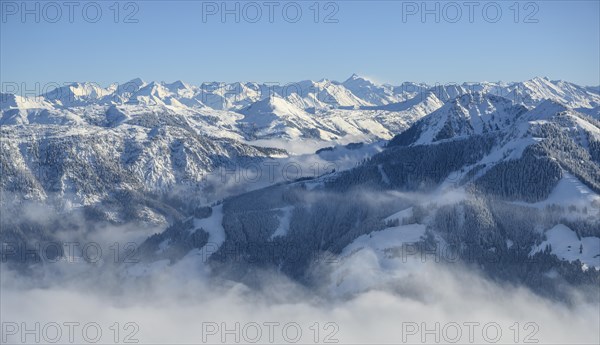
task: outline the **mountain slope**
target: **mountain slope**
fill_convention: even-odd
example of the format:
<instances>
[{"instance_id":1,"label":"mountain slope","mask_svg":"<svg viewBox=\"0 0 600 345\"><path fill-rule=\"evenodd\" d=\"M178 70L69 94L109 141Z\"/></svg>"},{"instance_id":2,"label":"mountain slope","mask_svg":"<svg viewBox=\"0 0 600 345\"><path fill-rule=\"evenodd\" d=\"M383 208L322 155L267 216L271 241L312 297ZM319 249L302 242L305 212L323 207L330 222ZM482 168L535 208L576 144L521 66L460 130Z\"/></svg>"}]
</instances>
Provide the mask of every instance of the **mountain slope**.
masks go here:
<instances>
[{"instance_id":1,"label":"mountain slope","mask_svg":"<svg viewBox=\"0 0 600 345\"><path fill-rule=\"evenodd\" d=\"M574 84L562 81L551 81L547 78L542 78L538 77L527 81L516 83L508 87L506 91L506 96L516 102L522 103L528 106L536 106L544 100L549 99L563 103L573 108L583 107L588 108L592 108L600 105L600 96L590 92L583 87L578 86Z\"/></svg>"},{"instance_id":2,"label":"mountain slope","mask_svg":"<svg viewBox=\"0 0 600 345\"><path fill-rule=\"evenodd\" d=\"M300 108L278 96L271 96L260 101L256 102L241 110L240 113L244 115L242 122L252 131L252 135L260 138L279 137L284 137L290 139L297 139L301 137L331 138L334 134L322 132L319 128L322 127L314 120L312 116Z\"/></svg>"},{"instance_id":3,"label":"mountain slope","mask_svg":"<svg viewBox=\"0 0 600 345\"><path fill-rule=\"evenodd\" d=\"M384 105L392 103L397 103L403 100L401 95L395 95L393 86L387 85L379 85L363 77L358 76L357 74L354 74L341 84L353 94L362 100L374 105Z\"/></svg>"},{"instance_id":4,"label":"mountain slope","mask_svg":"<svg viewBox=\"0 0 600 345\"><path fill-rule=\"evenodd\" d=\"M476 92L463 95L456 98L417 122L410 130L403 133L389 143L393 146L398 144L407 145L415 145L426 144L454 138L475 135L480 135L504 129L515 123L527 110L524 106L516 104L505 98L487 94Z\"/></svg>"}]
</instances>

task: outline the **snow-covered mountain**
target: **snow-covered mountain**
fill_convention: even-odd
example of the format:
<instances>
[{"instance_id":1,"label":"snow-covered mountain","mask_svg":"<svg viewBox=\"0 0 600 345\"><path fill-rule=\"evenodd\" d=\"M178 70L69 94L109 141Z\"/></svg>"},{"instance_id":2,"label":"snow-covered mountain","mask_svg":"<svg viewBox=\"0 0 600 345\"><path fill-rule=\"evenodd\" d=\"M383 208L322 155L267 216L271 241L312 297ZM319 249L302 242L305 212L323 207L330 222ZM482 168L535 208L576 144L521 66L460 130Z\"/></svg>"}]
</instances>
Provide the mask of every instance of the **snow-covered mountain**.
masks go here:
<instances>
[{"instance_id":1,"label":"snow-covered mountain","mask_svg":"<svg viewBox=\"0 0 600 345\"><path fill-rule=\"evenodd\" d=\"M61 107L68 107L81 106L103 102L108 97L109 97L117 91L118 87L117 85L111 85L105 88L102 87L95 83L86 82L82 83L76 82L71 84L56 88L40 96L49 102Z\"/></svg>"},{"instance_id":2,"label":"snow-covered mountain","mask_svg":"<svg viewBox=\"0 0 600 345\"><path fill-rule=\"evenodd\" d=\"M275 88L275 92L297 106L303 108L321 108L344 107L357 107L363 105L369 105L369 102L352 93L351 91L338 82L323 79L319 81L306 80Z\"/></svg>"},{"instance_id":3,"label":"snow-covered mountain","mask_svg":"<svg viewBox=\"0 0 600 345\"><path fill-rule=\"evenodd\" d=\"M13 94L4 94L0 93L0 125L41 124L68 124L82 122L70 110L58 109L51 103L42 98L28 98Z\"/></svg>"},{"instance_id":4,"label":"snow-covered mountain","mask_svg":"<svg viewBox=\"0 0 600 345\"><path fill-rule=\"evenodd\" d=\"M600 278L600 231L600 123L592 118L556 101L546 100L531 110L498 96L475 92L457 97L417 122L390 141L387 148L353 169L267 188L235 196L214 207L211 216L200 215L188 225L182 224L150 239L144 246L149 253L158 252L160 243L173 243L168 251L181 253L182 247L173 236L193 230L202 234L204 228L195 225L215 221L223 226L218 229L221 239L210 261L216 268L225 263L246 267L246 261L274 267L292 276L305 278L311 274L311 258L327 252L342 256L335 263L333 288L352 293L346 286L357 286L346 282L353 278L344 273L357 253L374 251L378 254L372 258L378 267L397 264L406 259L406 249L421 262L421 249L443 261L446 255L471 263L496 278L525 284L546 295L560 295L556 277L575 285L595 284ZM157 259L176 259L162 249ZM273 251L269 248L287 248L291 244L295 251ZM360 289L376 287L368 284ZM550 268L554 275L546 275Z\"/></svg>"},{"instance_id":5,"label":"snow-covered mountain","mask_svg":"<svg viewBox=\"0 0 600 345\"><path fill-rule=\"evenodd\" d=\"M21 110L30 109L39 109L50 108L53 106L43 99L32 99L14 94L6 93L0 93L0 110L4 111L12 109L23 109Z\"/></svg>"},{"instance_id":6,"label":"snow-covered mountain","mask_svg":"<svg viewBox=\"0 0 600 345\"><path fill-rule=\"evenodd\" d=\"M273 95L252 104L240 111L244 116L242 122L251 134L258 138L271 138L269 137L282 138L297 139L301 137L313 137L327 140L333 138L335 134L323 132L320 128L322 126L317 122L318 118L308 113L302 108L300 108L277 95Z\"/></svg>"},{"instance_id":7,"label":"snow-covered mountain","mask_svg":"<svg viewBox=\"0 0 600 345\"><path fill-rule=\"evenodd\" d=\"M411 128L411 132L399 136L394 140L404 140L409 134L413 136L411 144L415 145L432 143L438 141L487 133L504 129L515 123L528 109L524 105L514 104L511 100L493 95L479 92L464 94L448 102L438 109L420 120Z\"/></svg>"},{"instance_id":8,"label":"snow-covered mountain","mask_svg":"<svg viewBox=\"0 0 600 345\"><path fill-rule=\"evenodd\" d=\"M544 100L549 99L563 103L573 108L583 107L584 108L592 108L600 105L600 96L596 93L591 92L584 87L579 86L575 84L563 81L551 81L545 77L537 77L521 83L512 83L506 90L506 97L528 106L535 106Z\"/></svg>"},{"instance_id":9,"label":"snow-covered mountain","mask_svg":"<svg viewBox=\"0 0 600 345\"><path fill-rule=\"evenodd\" d=\"M375 141L394 137L389 146L423 145L496 133L522 133L540 127L547 128L550 120L539 117L526 123L522 116L536 117L538 113L548 115L555 123L555 114L562 114L560 126L570 128L569 133L578 146L590 148L593 155L598 155L594 137L599 95L572 83L538 78L520 83L469 83L433 87L407 82L400 87L381 85L355 74L343 83L323 80L317 82L305 81L286 87L271 87L268 96L264 96L264 85L256 83L215 83L199 87L180 81L171 83L151 82L135 79L123 84L103 88L91 83L73 83L34 98L27 98L10 94L1 94L0 101L2 131L12 142L3 141L6 151L3 164L16 174L11 181L29 181L32 166L15 162L33 162L39 166L40 151L67 137L70 148L88 153L75 153L69 160L77 163L67 169L59 167L66 176L79 169L106 170L102 165L90 169L85 160L95 163L113 161L121 171L128 171L122 162L130 162L131 158L116 159L132 146L149 152L145 155L135 155L136 159L148 158L137 163L136 181L146 192L167 189L184 181L196 183L208 172L222 165L235 165L240 156L263 159L284 154L281 150L259 149L254 146L265 146L264 140L277 140L280 147L299 141L328 147L327 142ZM62 196L70 188L78 201L84 204L91 200L97 200L106 194L83 192L81 184L62 181L65 177L60 177L63 186L55 190ZM44 198L48 191L47 181L31 181L15 189L21 194ZM101 139L112 143L104 158L97 157L98 151L88 152L87 143ZM524 105L515 101L521 98L506 98L495 95L503 90L519 90L519 96L526 96ZM522 134L519 142L534 142L535 138ZM175 145L182 149L180 154L173 156ZM516 142L505 138L509 147ZM171 152L162 150L156 147L172 148Z\"/></svg>"},{"instance_id":10,"label":"snow-covered mountain","mask_svg":"<svg viewBox=\"0 0 600 345\"><path fill-rule=\"evenodd\" d=\"M373 105L384 105L392 103L397 103L407 99L402 97L406 94L404 92L396 93L393 86L389 85L380 85L356 74L353 74L352 76L342 83L343 86L361 99Z\"/></svg>"},{"instance_id":11,"label":"snow-covered mountain","mask_svg":"<svg viewBox=\"0 0 600 345\"><path fill-rule=\"evenodd\" d=\"M516 103L522 104L528 107L533 107L547 99L554 100L565 104L573 108L592 108L597 107L600 100L598 93L594 92L593 88L580 86L572 83L560 80L552 81L545 77L537 77L527 81L506 83L504 82L467 82L460 84L442 84L431 86L428 91L435 93L437 97L444 101L451 100L461 95L477 92L491 94L509 99Z\"/></svg>"},{"instance_id":12,"label":"snow-covered mountain","mask_svg":"<svg viewBox=\"0 0 600 345\"><path fill-rule=\"evenodd\" d=\"M369 138L389 139L402 130L406 129L410 124L440 107L444 104L432 94L428 93L400 103L393 103L383 106L377 106L361 107L357 109L327 109L311 112L295 105L282 97L275 95L257 102L239 111L245 117L240 121L243 130L249 137L258 139L275 138L297 139L308 138L329 141L341 139L347 137L362 138L368 142Z\"/></svg>"},{"instance_id":13,"label":"snow-covered mountain","mask_svg":"<svg viewBox=\"0 0 600 345\"><path fill-rule=\"evenodd\" d=\"M584 268L600 267L595 247L588 245L600 237L600 129L597 114L599 96L590 89L566 82L540 78L518 83L487 82L434 86L407 82L393 88L355 75L342 83L326 80L269 88L257 83L212 83L196 86L183 82L145 82L139 79L106 88L84 83L72 84L35 98L1 94L1 185L3 210L17 214L22 205L33 201L51 205L56 212L83 212L86 221L130 222L140 221L171 225L165 232L152 237L142 246L146 260L176 260L218 238L208 264L232 263L228 253L235 252L257 264L272 266L298 279L309 274L313 255L336 253L348 260L361 248L380 250L386 261L407 242L431 246L459 243L485 271L500 278L530 284L533 278L540 289L553 285L545 273L528 264L508 274L501 265L489 265L490 260L506 264L515 258L520 262L534 255L573 285L599 278ZM210 173L268 161L277 164L293 162L285 150L267 147L276 143L279 147L308 147L298 159L307 165L327 159L345 159L342 170L329 167L312 176L278 182L266 188L236 188L237 179L215 179ZM18 241L53 236L15 218L4 235ZM571 252L555 239L564 237L586 246L579 254ZM358 142L374 142L391 139L385 147L365 145L365 151L357 152ZM291 244L297 251L269 252L280 244ZM343 265L334 269L343 288L345 279ZM215 190L219 183L238 193L222 193ZM226 197L224 201L208 206L204 204ZM467 254L460 250L455 254L464 259ZM353 143L341 150L337 144Z\"/></svg>"},{"instance_id":14,"label":"snow-covered mountain","mask_svg":"<svg viewBox=\"0 0 600 345\"><path fill-rule=\"evenodd\" d=\"M521 105L515 105L509 99L478 93L461 96L417 122L410 128L397 136L389 142L389 147L417 147L433 145L454 145L459 142L480 138L482 146L490 145L487 154L479 157L479 160L460 167L460 173L455 172L454 178L465 183L470 181L492 194L498 192L501 197L538 201L544 199L556 185L557 181L568 174L576 176L579 180L597 193L600 192L599 148L600 142L600 122L557 101L546 100L530 111ZM514 179L506 177L514 171L521 171ZM537 174L542 174L546 179L541 176L533 177Z\"/></svg>"},{"instance_id":15,"label":"snow-covered mountain","mask_svg":"<svg viewBox=\"0 0 600 345\"><path fill-rule=\"evenodd\" d=\"M3 97L1 124L21 124L84 124L106 126L115 126L120 122L141 121L140 117L148 118L156 115L150 114L164 114L162 121L167 121L175 116L184 117L188 124L199 132L241 140L248 140L282 138L286 140L297 139L314 139L323 141L342 140L347 137L369 141L389 138L435 108L441 106L440 100L432 100L431 94L407 93L381 101L389 107L376 108L368 101L360 99L340 83L323 80L318 82L308 81L276 87L254 83L206 83L198 87L179 81L171 83L157 82L145 82L138 78L122 84L103 88L91 83L76 83L65 86L34 98L28 98L7 94ZM406 99L409 95L413 98L397 103L388 102ZM386 85L387 93L393 92Z\"/></svg>"},{"instance_id":16,"label":"snow-covered mountain","mask_svg":"<svg viewBox=\"0 0 600 345\"><path fill-rule=\"evenodd\" d=\"M201 201L202 191L207 174L221 167L231 169L268 158L286 156L285 151L252 146L230 139L199 135L184 124L155 122L149 127L147 122L133 123L133 121L113 128L90 126L64 126L28 127L2 126L2 153L1 160L3 171L2 190L17 198L53 203L69 203L74 206L101 205L122 192L133 192L143 195L149 193L168 194L179 188L187 188L186 195L191 198L195 192ZM6 197L3 202L10 203L10 198Z\"/></svg>"},{"instance_id":17,"label":"snow-covered mountain","mask_svg":"<svg viewBox=\"0 0 600 345\"><path fill-rule=\"evenodd\" d=\"M315 109L352 108L371 106L380 106L403 102L425 93L432 93L444 103L461 95L478 92L504 97L532 108L548 98L565 104L573 108L594 108L600 106L600 95L595 87L586 87L559 80L555 81L538 77L522 82L471 82L428 85L421 83L405 82L396 86L374 82L368 78L354 74L343 82L332 81L325 79L318 81L307 80L283 85L270 83L238 82L231 83L209 82L196 86L179 80L171 83L161 82L144 82L140 77L119 85L115 84L105 87L90 82L72 83L52 90L40 96L36 102L43 101L57 107L66 108L85 106L93 104L114 105L129 103L133 104L182 106L237 111L263 99L277 95L298 107L307 110Z\"/></svg>"}]
</instances>

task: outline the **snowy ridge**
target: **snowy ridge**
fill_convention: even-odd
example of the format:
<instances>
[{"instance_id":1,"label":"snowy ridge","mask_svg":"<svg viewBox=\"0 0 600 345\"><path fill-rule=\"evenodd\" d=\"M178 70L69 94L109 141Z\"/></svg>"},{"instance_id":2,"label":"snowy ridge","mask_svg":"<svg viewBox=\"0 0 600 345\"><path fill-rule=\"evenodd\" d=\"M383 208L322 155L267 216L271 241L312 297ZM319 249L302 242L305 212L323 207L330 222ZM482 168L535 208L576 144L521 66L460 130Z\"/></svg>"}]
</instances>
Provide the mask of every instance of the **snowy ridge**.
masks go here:
<instances>
[{"instance_id":1,"label":"snowy ridge","mask_svg":"<svg viewBox=\"0 0 600 345\"><path fill-rule=\"evenodd\" d=\"M479 135L505 129L517 121L520 116L527 112L527 108L521 105L516 104L505 98L479 92L464 94L446 103L440 108L418 121L411 130L414 134L409 140L410 145L417 145L430 144L435 142L474 135Z\"/></svg>"},{"instance_id":2,"label":"snowy ridge","mask_svg":"<svg viewBox=\"0 0 600 345\"><path fill-rule=\"evenodd\" d=\"M536 106L544 100L549 99L563 103L572 108L594 108L600 106L600 94L592 87L586 87L560 80L554 81L538 77L522 82L467 82L460 84L428 85L420 83L406 82L396 86L374 82L368 78L354 74L342 83L325 79L318 81L307 80L283 85L264 84L253 82L235 82L231 83L209 82L196 86L179 80L171 83L153 81L148 83L139 78L134 79L119 85L115 84L105 87L90 82L74 83L59 87L43 94L39 98L56 106L63 107L83 106L93 104L118 104L131 103L184 105L190 107L201 107L206 106L219 110L238 110L275 94L302 109L371 106L379 106L403 102L424 93L432 92L439 99L446 102L462 95L479 92L507 98L530 107Z\"/></svg>"}]
</instances>

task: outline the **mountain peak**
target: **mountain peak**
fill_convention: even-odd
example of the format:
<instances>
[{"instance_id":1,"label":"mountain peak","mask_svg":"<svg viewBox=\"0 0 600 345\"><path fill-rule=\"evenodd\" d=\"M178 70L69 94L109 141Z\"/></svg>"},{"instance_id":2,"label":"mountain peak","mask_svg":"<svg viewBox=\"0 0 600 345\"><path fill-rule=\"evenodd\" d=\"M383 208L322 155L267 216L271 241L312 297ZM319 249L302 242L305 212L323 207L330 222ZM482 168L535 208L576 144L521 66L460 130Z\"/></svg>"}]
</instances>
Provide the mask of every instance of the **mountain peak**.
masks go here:
<instances>
[{"instance_id":1,"label":"mountain peak","mask_svg":"<svg viewBox=\"0 0 600 345\"><path fill-rule=\"evenodd\" d=\"M138 77L121 84L124 85L128 84L137 85L139 87L144 85L146 84L144 80Z\"/></svg>"},{"instance_id":2,"label":"mountain peak","mask_svg":"<svg viewBox=\"0 0 600 345\"><path fill-rule=\"evenodd\" d=\"M373 81L366 77L358 75L357 73L353 73L345 82L344 80L344 84L349 82L358 81L367 82L372 84L376 84Z\"/></svg>"},{"instance_id":3,"label":"mountain peak","mask_svg":"<svg viewBox=\"0 0 600 345\"><path fill-rule=\"evenodd\" d=\"M529 81L536 82L546 83L550 82L550 80L549 78L545 76L541 77L539 76L537 76L533 78Z\"/></svg>"},{"instance_id":4,"label":"mountain peak","mask_svg":"<svg viewBox=\"0 0 600 345\"><path fill-rule=\"evenodd\" d=\"M189 85L181 80L177 80L174 82L169 84L165 84L166 87L170 89L188 89L189 87Z\"/></svg>"}]
</instances>

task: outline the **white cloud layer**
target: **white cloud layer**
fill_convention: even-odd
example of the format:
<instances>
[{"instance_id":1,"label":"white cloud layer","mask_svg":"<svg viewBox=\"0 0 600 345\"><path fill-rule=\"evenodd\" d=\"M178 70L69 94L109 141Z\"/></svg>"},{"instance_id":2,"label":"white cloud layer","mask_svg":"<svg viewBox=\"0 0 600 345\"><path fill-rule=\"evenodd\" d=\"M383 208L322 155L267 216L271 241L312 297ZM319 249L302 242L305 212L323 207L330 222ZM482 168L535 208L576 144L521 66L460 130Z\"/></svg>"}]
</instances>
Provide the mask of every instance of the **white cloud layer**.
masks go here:
<instances>
[{"instance_id":1,"label":"white cloud layer","mask_svg":"<svg viewBox=\"0 0 600 345\"><path fill-rule=\"evenodd\" d=\"M254 289L239 283L217 281L208 277L204 266L196 260L185 259L177 264L147 277L132 279L106 269L90 267L82 273L68 274L70 264L57 264L50 275L48 270L41 285L39 277L28 279L2 266L2 343L23 343L23 333L27 344L36 341L36 333L42 343L56 338L58 329L62 335L57 343L69 343L71 333L75 343L92 343L99 328L102 334L97 343L111 343L137 339L141 344L168 343L188 344L211 343L295 343L308 344L335 341L343 344L458 343L524 343L531 341L546 344L598 344L600 331L600 307L596 301L591 303L574 293L573 303L568 305L538 297L526 289L502 286L461 269L429 263L416 270L404 270L396 280L347 298L339 296L327 289L308 289L278 274L259 272L261 286ZM353 264L350 269L362 270L366 266ZM329 286L329 277L323 277L323 286ZM75 326L67 327L69 322L80 322ZM361 273L353 272L354 280Z\"/></svg>"}]
</instances>

